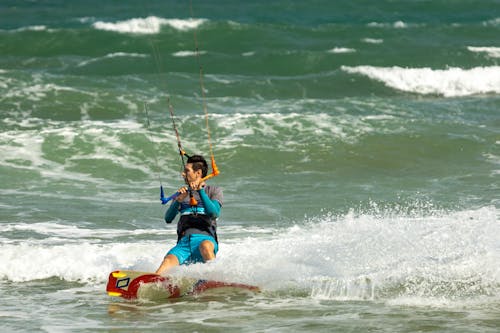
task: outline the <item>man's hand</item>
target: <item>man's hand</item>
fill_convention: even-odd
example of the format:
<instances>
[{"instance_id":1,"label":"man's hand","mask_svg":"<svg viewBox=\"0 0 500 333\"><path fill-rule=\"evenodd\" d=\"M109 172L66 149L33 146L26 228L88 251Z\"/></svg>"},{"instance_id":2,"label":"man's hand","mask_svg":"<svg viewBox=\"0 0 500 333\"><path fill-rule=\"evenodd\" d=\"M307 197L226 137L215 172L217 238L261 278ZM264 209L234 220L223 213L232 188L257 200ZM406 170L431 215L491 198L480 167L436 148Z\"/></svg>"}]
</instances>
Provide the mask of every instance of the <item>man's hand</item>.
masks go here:
<instances>
[{"instance_id":1,"label":"man's hand","mask_svg":"<svg viewBox=\"0 0 500 333\"><path fill-rule=\"evenodd\" d=\"M201 180L197 180L197 181L190 182L190 184L189 185L192 190L199 190L205 186L205 182Z\"/></svg>"},{"instance_id":2,"label":"man's hand","mask_svg":"<svg viewBox=\"0 0 500 333\"><path fill-rule=\"evenodd\" d=\"M176 197L176 201L181 202L186 198L188 194L188 190L186 186L181 186L183 187L179 188L177 192L180 194Z\"/></svg>"},{"instance_id":3,"label":"man's hand","mask_svg":"<svg viewBox=\"0 0 500 333\"><path fill-rule=\"evenodd\" d=\"M180 194L176 197L176 199L178 202L182 202L188 195L189 192L187 187L185 186L180 187L177 192ZM205 186L205 182L201 180L202 181L198 180L196 181L190 182L189 187L191 190L195 190L195 191L199 190Z\"/></svg>"}]
</instances>

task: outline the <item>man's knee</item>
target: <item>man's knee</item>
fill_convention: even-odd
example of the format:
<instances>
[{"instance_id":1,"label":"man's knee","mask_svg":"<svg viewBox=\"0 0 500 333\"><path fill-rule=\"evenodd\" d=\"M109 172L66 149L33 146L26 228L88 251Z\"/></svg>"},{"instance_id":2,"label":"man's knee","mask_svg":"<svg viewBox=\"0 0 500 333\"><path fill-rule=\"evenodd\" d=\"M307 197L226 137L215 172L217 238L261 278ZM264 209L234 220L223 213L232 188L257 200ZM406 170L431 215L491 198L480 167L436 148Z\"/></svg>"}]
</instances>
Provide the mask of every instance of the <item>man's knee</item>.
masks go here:
<instances>
[{"instance_id":1,"label":"man's knee","mask_svg":"<svg viewBox=\"0 0 500 333\"><path fill-rule=\"evenodd\" d=\"M215 249L214 245L211 241L207 240L202 241L199 246L200 252L204 260L210 260L215 258L215 256L214 249Z\"/></svg>"},{"instance_id":2,"label":"man's knee","mask_svg":"<svg viewBox=\"0 0 500 333\"><path fill-rule=\"evenodd\" d=\"M212 242L208 240L204 240L204 241L200 243L200 249L202 252L205 251L209 251L213 252L214 250L214 246Z\"/></svg>"}]
</instances>

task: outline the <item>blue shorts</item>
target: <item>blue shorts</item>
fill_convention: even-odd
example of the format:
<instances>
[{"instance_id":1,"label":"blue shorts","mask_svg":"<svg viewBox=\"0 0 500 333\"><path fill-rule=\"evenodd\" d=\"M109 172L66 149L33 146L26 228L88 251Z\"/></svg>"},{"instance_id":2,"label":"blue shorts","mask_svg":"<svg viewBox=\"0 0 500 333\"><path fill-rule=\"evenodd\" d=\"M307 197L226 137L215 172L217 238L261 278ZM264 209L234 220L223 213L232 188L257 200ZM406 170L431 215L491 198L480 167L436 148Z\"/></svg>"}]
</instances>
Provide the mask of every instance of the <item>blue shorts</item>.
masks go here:
<instances>
[{"instance_id":1,"label":"blue shorts","mask_svg":"<svg viewBox=\"0 0 500 333\"><path fill-rule=\"evenodd\" d=\"M218 251L218 245L214 238L211 236L200 234L192 234L183 237L177 244L177 245L168 252L167 255L171 254L177 257L179 264L186 264L200 262L204 262L203 258L200 252L199 246L203 241L207 240L211 241L214 245L214 253L216 254Z\"/></svg>"}]
</instances>

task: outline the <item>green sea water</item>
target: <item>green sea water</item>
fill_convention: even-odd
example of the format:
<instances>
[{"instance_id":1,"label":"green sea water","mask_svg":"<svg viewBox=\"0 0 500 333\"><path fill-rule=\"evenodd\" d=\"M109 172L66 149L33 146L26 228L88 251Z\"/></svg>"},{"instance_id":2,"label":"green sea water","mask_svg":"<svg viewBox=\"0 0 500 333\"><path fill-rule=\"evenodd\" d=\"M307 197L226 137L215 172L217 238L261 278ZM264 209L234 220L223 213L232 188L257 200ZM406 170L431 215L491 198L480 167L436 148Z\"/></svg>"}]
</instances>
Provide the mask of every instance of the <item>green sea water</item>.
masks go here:
<instances>
[{"instance_id":1,"label":"green sea water","mask_svg":"<svg viewBox=\"0 0 500 333\"><path fill-rule=\"evenodd\" d=\"M194 332L370 332L496 332L500 323L500 231L498 215L500 200L500 1L492 1L192 1L3 1L0 5L0 230L0 316L5 332L153 332L157 331ZM116 269L155 270L167 250L176 243L175 226L165 225L159 197L160 183L170 195L182 184L180 159L169 113L170 102L185 151L210 155L202 103L207 105L212 144L221 175L209 181L224 189L224 205L219 223L220 252L214 264L179 267L174 274L258 285L263 292L255 295L208 295L172 301L125 301L106 296L105 289L108 273ZM200 67L203 71L204 100L200 84Z\"/></svg>"}]
</instances>

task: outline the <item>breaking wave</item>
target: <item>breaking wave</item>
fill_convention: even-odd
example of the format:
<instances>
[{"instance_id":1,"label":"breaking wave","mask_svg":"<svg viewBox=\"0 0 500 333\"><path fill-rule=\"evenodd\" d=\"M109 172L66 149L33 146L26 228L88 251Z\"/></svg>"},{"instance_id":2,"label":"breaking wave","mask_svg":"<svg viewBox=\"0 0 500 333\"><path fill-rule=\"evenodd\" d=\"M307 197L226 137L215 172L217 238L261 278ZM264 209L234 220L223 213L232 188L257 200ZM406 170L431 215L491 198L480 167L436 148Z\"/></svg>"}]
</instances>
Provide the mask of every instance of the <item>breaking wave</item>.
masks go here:
<instances>
[{"instance_id":1,"label":"breaking wave","mask_svg":"<svg viewBox=\"0 0 500 333\"><path fill-rule=\"evenodd\" d=\"M348 73L364 75L374 80L379 81L391 88L407 92L425 95L434 94L450 97L474 95L479 94L496 94L500 93L500 66L482 67L478 67L470 69L454 68L443 69L419 68L385 67L363 66L350 67L346 66L341 66L342 70Z\"/></svg>"},{"instance_id":2,"label":"breaking wave","mask_svg":"<svg viewBox=\"0 0 500 333\"><path fill-rule=\"evenodd\" d=\"M162 27L166 25L176 30L183 31L194 29L198 27L207 21L206 19L167 19L154 16L150 16L145 18L135 18L127 20L114 22L107 22L99 21L92 24L93 28L100 30L112 31L120 33L147 34L155 34L159 33Z\"/></svg>"},{"instance_id":3,"label":"breaking wave","mask_svg":"<svg viewBox=\"0 0 500 333\"><path fill-rule=\"evenodd\" d=\"M409 299L420 302L445 302L468 301L483 297L499 297L499 260L497 210L493 207L451 212L434 211L421 207L412 212L379 208L375 203L369 212L351 212L341 216L329 214L307 219L294 226L284 228L254 227L250 230L234 225L220 228L225 242L216 261L208 265L179 266L173 273L211 279L246 282L258 285L269 292L302 292L318 299L347 299L351 300L378 299L396 302ZM33 224L5 224L0 230L1 245L0 258L5 264L0 270L0 278L15 281L25 281L55 277L73 281L104 283L108 272L115 269L154 270L167 247L175 245L174 228L125 230L111 229L88 229L82 226L68 226L55 221Z\"/></svg>"}]
</instances>

